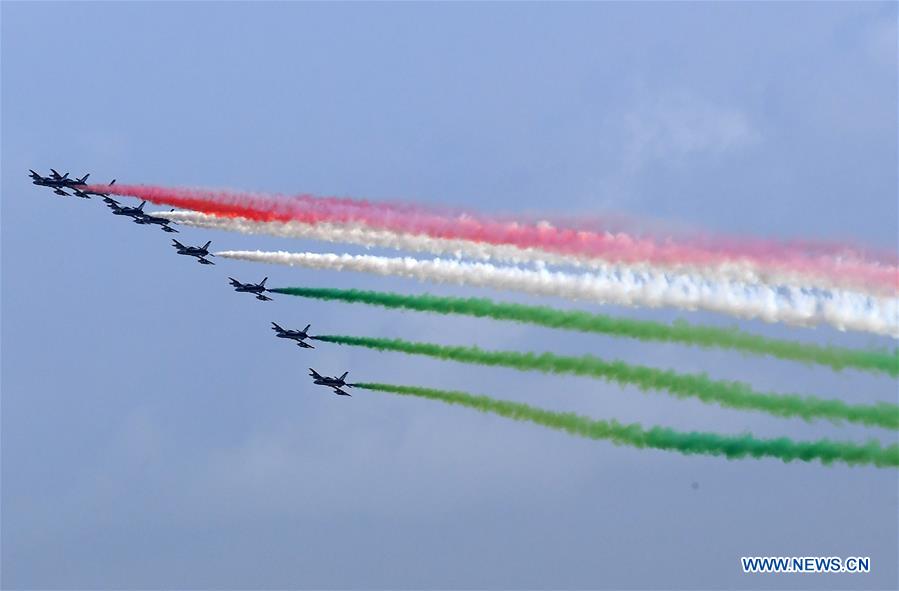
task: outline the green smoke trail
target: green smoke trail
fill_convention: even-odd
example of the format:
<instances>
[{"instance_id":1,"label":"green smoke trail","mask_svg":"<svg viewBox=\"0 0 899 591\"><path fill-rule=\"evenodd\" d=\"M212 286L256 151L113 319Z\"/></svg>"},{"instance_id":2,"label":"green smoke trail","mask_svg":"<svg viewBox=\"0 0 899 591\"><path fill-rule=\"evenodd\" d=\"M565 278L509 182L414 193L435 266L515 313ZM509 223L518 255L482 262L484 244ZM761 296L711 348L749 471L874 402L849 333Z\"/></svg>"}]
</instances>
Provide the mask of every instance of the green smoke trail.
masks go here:
<instances>
[{"instance_id":1,"label":"green smoke trail","mask_svg":"<svg viewBox=\"0 0 899 591\"><path fill-rule=\"evenodd\" d=\"M771 439L758 439L750 435L730 436L698 432L681 432L661 427L645 428L637 424L622 424L616 421L595 420L572 413L559 413L533 407L525 404L506 401L461 392L375 383L360 383L353 386L365 389L442 401L451 404L456 404L521 421L527 421L587 438L608 440L615 444L677 451L684 454L700 454L722 456L732 459L747 457L775 457L787 463L794 460L809 461L818 460L825 464L844 462L851 465L869 464L881 467L899 467L899 445L883 446L874 439L865 444L824 440L805 442L785 438Z\"/></svg>"},{"instance_id":2,"label":"green smoke trail","mask_svg":"<svg viewBox=\"0 0 899 591\"><path fill-rule=\"evenodd\" d=\"M509 351L489 351L474 347L446 346L392 339L330 335L322 335L311 337L320 341L353 346L359 346L382 351L393 351L490 366L503 366L521 370L534 370L549 373L563 373L602 378L622 384L634 385L643 390L665 390L678 397L695 397L705 402L733 408L757 410L784 417L801 417L807 420L822 418L838 421L842 420L899 430L899 406L886 403L877 403L873 405L849 405L840 400L824 399L797 395L756 392L744 383L712 380L704 374L684 374L616 361L608 362L593 356L569 357L546 353L525 353Z\"/></svg>"},{"instance_id":3,"label":"green smoke trail","mask_svg":"<svg viewBox=\"0 0 899 591\"><path fill-rule=\"evenodd\" d=\"M412 296L386 292L321 288L292 287L272 289L277 293L324 300L336 300L351 303L362 303L396 309L404 309L445 314L457 314L527 323L555 328L628 337L646 341L676 342L695 346L728 348L748 353L768 355L787 360L822 364L838 370L848 367L899 376L899 349L892 352L865 350L855 350L771 339L733 329L699 326L680 321L670 324L613 317L581 311L563 311L548 307L496 302L485 298L457 298L428 295Z\"/></svg>"}]
</instances>

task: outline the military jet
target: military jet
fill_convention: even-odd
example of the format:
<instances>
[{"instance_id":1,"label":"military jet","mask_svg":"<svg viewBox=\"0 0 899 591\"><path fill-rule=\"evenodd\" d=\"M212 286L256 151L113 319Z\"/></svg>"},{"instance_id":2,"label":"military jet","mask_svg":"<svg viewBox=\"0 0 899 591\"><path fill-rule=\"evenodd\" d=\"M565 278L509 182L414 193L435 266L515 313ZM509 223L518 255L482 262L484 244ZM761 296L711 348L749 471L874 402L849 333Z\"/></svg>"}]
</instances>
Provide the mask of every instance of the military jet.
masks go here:
<instances>
[{"instance_id":1,"label":"military jet","mask_svg":"<svg viewBox=\"0 0 899 591\"><path fill-rule=\"evenodd\" d=\"M311 325L307 325L302 331L293 329L287 330L281 327L276 323L272 321L272 328L276 333L276 337L295 340L297 345L302 348L307 348L314 349L314 347L303 341L309 337L307 333Z\"/></svg>"},{"instance_id":2,"label":"military jet","mask_svg":"<svg viewBox=\"0 0 899 591\"><path fill-rule=\"evenodd\" d=\"M29 169L29 175L32 180L32 183L36 185L49 186L54 181L49 177L45 177L41 175L33 170Z\"/></svg>"},{"instance_id":3,"label":"military jet","mask_svg":"<svg viewBox=\"0 0 899 591\"><path fill-rule=\"evenodd\" d=\"M51 168L51 177L49 178L50 182L56 184L67 187L81 186L85 186L87 180L90 175L89 173L80 178L72 179L68 178L70 174L67 172L61 176L56 170Z\"/></svg>"},{"instance_id":4,"label":"military jet","mask_svg":"<svg viewBox=\"0 0 899 591\"><path fill-rule=\"evenodd\" d=\"M65 185L70 187L81 186L87 186L87 180L90 175L89 173L80 178L72 179L68 179L68 174L67 172L61 180Z\"/></svg>"},{"instance_id":5,"label":"military jet","mask_svg":"<svg viewBox=\"0 0 899 591\"><path fill-rule=\"evenodd\" d=\"M205 258L207 256L215 256L207 251L212 241L208 241L203 247L186 246L173 239L173 247L177 249L177 254L197 257L199 264L214 265L214 263Z\"/></svg>"},{"instance_id":6,"label":"military jet","mask_svg":"<svg viewBox=\"0 0 899 591\"><path fill-rule=\"evenodd\" d=\"M147 201L143 201L139 206L135 207L121 206L117 200L108 197L104 197L104 201L112 211L113 215L121 215L131 217L136 219L144 216L143 209Z\"/></svg>"},{"instance_id":7,"label":"military jet","mask_svg":"<svg viewBox=\"0 0 899 591\"><path fill-rule=\"evenodd\" d=\"M348 396L352 396L343 390L341 389L344 387L352 387L352 384L347 384L345 381L348 372L344 372L344 374L339 377L332 377L322 376L313 369L309 368L311 373L309 374L313 379L313 383L317 385L321 385L332 388L337 395Z\"/></svg>"},{"instance_id":8,"label":"military jet","mask_svg":"<svg viewBox=\"0 0 899 591\"><path fill-rule=\"evenodd\" d=\"M29 168L29 175L31 178L34 185L45 186L55 188L65 187L66 185L68 173L65 175L60 175L54 171L50 176L44 177Z\"/></svg>"},{"instance_id":9,"label":"military jet","mask_svg":"<svg viewBox=\"0 0 899 591\"><path fill-rule=\"evenodd\" d=\"M93 191L85 188L82 192L87 195L95 195L106 198L109 196L109 193L106 193L98 191ZM111 186L115 184L116 179L114 179L107 185Z\"/></svg>"},{"instance_id":10,"label":"military jet","mask_svg":"<svg viewBox=\"0 0 899 591\"><path fill-rule=\"evenodd\" d=\"M159 217L148 214L143 214L140 216L136 216L133 221L138 224L145 225L159 225L164 232L177 233L177 230L168 225L173 222L166 218Z\"/></svg>"},{"instance_id":11,"label":"military jet","mask_svg":"<svg viewBox=\"0 0 899 591\"><path fill-rule=\"evenodd\" d=\"M256 294L256 299L263 301L272 301L272 299L264 295L264 292L269 291L263 286L267 280L267 276L259 284L247 283L243 283L233 278L229 277L230 283L236 292L243 292Z\"/></svg>"}]
</instances>

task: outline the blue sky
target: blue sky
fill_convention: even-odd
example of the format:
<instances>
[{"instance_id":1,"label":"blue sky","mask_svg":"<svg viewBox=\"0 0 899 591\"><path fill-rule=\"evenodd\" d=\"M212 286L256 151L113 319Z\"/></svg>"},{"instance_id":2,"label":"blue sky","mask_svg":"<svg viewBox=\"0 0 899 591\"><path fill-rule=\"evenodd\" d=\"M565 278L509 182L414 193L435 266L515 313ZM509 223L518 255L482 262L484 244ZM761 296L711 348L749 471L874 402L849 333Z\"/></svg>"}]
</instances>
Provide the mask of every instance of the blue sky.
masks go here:
<instances>
[{"instance_id":1,"label":"blue sky","mask_svg":"<svg viewBox=\"0 0 899 591\"><path fill-rule=\"evenodd\" d=\"M268 322L332 333L394 336L497 348L585 353L749 382L760 389L817 394L861 402L896 401L896 381L852 371L840 373L767 359L468 319L434 317L281 297L266 305L228 289L226 275L271 283L479 295L576 307L571 303L393 279L222 262L204 268L170 250L168 234L112 217L100 202L57 198L27 182L26 169L60 168L106 180L400 199L492 211L587 215L615 212L681 227L760 237L841 239L895 250L897 242L897 10L894 3L592 4L2 3L2 587L6 588L722 588L896 588L898 485L895 471L747 460L739 462L617 447L443 405L373 393L340 399L308 384L306 367L361 379L453 388L606 418L725 433L896 442L890 433L732 411L581 378L542 376L335 347L304 351L272 338ZM742 575L740 555L871 555L872 574L799 578ZM225 248L333 249L332 245L184 229L178 239ZM887 338L741 322L739 326L762 334L850 346L894 346ZM734 325L729 317L576 305L631 317Z\"/></svg>"}]
</instances>

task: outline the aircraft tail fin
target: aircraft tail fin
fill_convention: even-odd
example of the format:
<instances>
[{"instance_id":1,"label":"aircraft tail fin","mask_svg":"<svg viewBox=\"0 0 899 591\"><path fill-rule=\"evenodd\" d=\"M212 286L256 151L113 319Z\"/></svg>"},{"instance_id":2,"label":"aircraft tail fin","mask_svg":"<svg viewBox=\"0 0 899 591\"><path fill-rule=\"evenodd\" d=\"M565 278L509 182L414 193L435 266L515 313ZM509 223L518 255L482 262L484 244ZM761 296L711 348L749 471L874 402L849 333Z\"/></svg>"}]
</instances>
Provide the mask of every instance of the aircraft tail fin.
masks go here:
<instances>
[{"instance_id":1,"label":"aircraft tail fin","mask_svg":"<svg viewBox=\"0 0 899 591\"><path fill-rule=\"evenodd\" d=\"M146 203L146 201L142 201L142 202L138 207L137 209L140 211L142 211Z\"/></svg>"},{"instance_id":2,"label":"aircraft tail fin","mask_svg":"<svg viewBox=\"0 0 899 591\"><path fill-rule=\"evenodd\" d=\"M340 376L340 380L345 380L346 376L348 375L348 371L346 372L345 372Z\"/></svg>"},{"instance_id":3,"label":"aircraft tail fin","mask_svg":"<svg viewBox=\"0 0 899 591\"><path fill-rule=\"evenodd\" d=\"M86 173L82 178L76 180L81 183L85 183L90 175L90 173Z\"/></svg>"},{"instance_id":4,"label":"aircraft tail fin","mask_svg":"<svg viewBox=\"0 0 899 591\"><path fill-rule=\"evenodd\" d=\"M115 184L116 183L116 179L114 179L108 184L111 186Z\"/></svg>"},{"instance_id":5,"label":"aircraft tail fin","mask_svg":"<svg viewBox=\"0 0 899 591\"><path fill-rule=\"evenodd\" d=\"M205 244L203 248L207 250L211 243L211 240Z\"/></svg>"},{"instance_id":6,"label":"aircraft tail fin","mask_svg":"<svg viewBox=\"0 0 899 591\"><path fill-rule=\"evenodd\" d=\"M308 332L308 331L311 326L311 324L307 324L307 325L303 330L304 333Z\"/></svg>"},{"instance_id":7,"label":"aircraft tail fin","mask_svg":"<svg viewBox=\"0 0 899 591\"><path fill-rule=\"evenodd\" d=\"M268 278L266 276L260 283L259 285L262 286L264 286Z\"/></svg>"}]
</instances>

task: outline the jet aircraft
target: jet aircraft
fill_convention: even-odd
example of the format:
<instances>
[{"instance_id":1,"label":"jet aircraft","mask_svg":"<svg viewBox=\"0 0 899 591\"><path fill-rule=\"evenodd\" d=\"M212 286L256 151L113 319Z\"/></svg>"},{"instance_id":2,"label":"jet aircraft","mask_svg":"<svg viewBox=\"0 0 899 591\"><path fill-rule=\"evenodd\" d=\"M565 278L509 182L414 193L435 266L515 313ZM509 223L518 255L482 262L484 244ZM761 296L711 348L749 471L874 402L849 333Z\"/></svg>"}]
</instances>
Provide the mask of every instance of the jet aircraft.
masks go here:
<instances>
[{"instance_id":1,"label":"jet aircraft","mask_svg":"<svg viewBox=\"0 0 899 591\"><path fill-rule=\"evenodd\" d=\"M259 284L247 283L243 283L233 278L229 277L230 283L236 292L243 292L256 294L256 299L263 301L272 301L272 298L265 296L264 293L269 290L263 286L267 280L267 276Z\"/></svg>"},{"instance_id":2,"label":"jet aircraft","mask_svg":"<svg viewBox=\"0 0 899 591\"><path fill-rule=\"evenodd\" d=\"M68 172L61 175L57 170L50 168L51 172L50 176L43 176L29 168L29 175L35 185L57 188L81 187L87 185L87 180L90 174L85 174L82 178L70 179Z\"/></svg>"},{"instance_id":3,"label":"jet aircraft","mask_svg":"<svg viewBox=\"0 0 899 591\"><path fill-rule=\"evenodd\" d=\"M45 186L53 188L65 187L66 185L68 173L65 175L60 175L54 171L50 176L45 177L34 171L29 168L29 175L32 179L33 184L41 186Z\"/></svg>"},{"instance_id":4,"label":"jet aircraft","mask_svg":"<svg viewBox=\"0 0 899 591\"><path fill-rule=\"evenodd\" d=\"M108 197L104 197L104 201L112 211L113 215L119 215L128 216L136 219L144 216L143 209L147 201L143 201L138 207L121 206L117 200Z\"/></svg>"},{"instance_id":5,"label":"jet aircraft","mask_svg":"<svg viewBox=\"0 0 899 591\"><path fill-rule=\"evenodd\" d=\"M105 193L100 191L94 191L86 189L81 191L87 195L96 195L105 198L109 196L109 193ZM107 185L111 186L115 184L116 180L115 178Z\"/></svg>"},{"instance_id":6,"label":"jet aircraft","mask_svg":"<svg viewBox=\"0 0 899 591\"><path fill-rule=\"evenodd\" d=\"M352 387L352 384L347 384L345 381L348 372L344 372L344 374L339 377L329 377L320 375L314 369L310 368L310 375L313 379L313 383L317 385L321 385L332 388L337 395L348 396L352 395L341 389L344 387Z\"/></svg>"},{"instance_id":7,"label":"jet aircraft","mask_svg":"<svg viewBox=\"0 0 899 591\"><path fill-rule=\"evenodd\" d=\"M72 179L68 179L68 174L67 172L62 180L66 186L74 187L77 186L87 186L87 180L90 175L89 173L80 178Z\"/></svg>"},{"instance_id":8,"label":"jet aircraft","mask_svg":"<svg viewBox=\"0 0 899 591\"><path fill-rule=\"evenodd\" d=\"M89 173L80 178L72 179L68 178L70 174L67 172L61 176L56 170L51 168L51 182L68 187L81 186L85 186L87 179L90 175Z\"/></svg>"},{"instance_id":9,"label":"jet aircraft","mask_svg":"<svg viewBox=\"0 0 899 591\"><path fill-rule=\"evenodd\" d=\"M311 325L307 325L303 330L287 329L282 328L276 323L272 321L272 328L276 333L276 337L294 340L299 347L314 349L314 347L303 341L309 337L307 333Z\"/></svg>"},{"instance_id":10,"label":"jet aircraft","mask_svg":"<svg viewBox=\"0 0 899 591\"><path fill-rule=\"evenodd\" d=\"M145 225L159 225L164 232L176 233L179 231L169 226L172 221L168 219L148 214L143 214L140 216L136 216L133 221L138 224Z\"/></svg>"},{"instance_id":11,"label":"jet aircraft","mask_svg":"<svg viewBox=\"0 0 899 591\"><path fill-rule=\"evenodd\" d=\"M29 175L32 180L33 184L37 185L48 186L52 183L52 179L49 177L45 177L41 175L33 170L29 169Z\"/></svg>"},{"instance_id":12,"label":"jet aircraft","mask_svg":"<svg viewBox=\"0 0 899 591\"><path fill-rule=\"evenodd\" d=\"M173 245L176 249L178 254L182 255L193 256L197 258L200 264L210 265L214 265L214 263L205 258L207 256L215 256L207 251L212 241L208 241L203 247L186 246L173 239Z\"/></svg>"}]
</instances>

